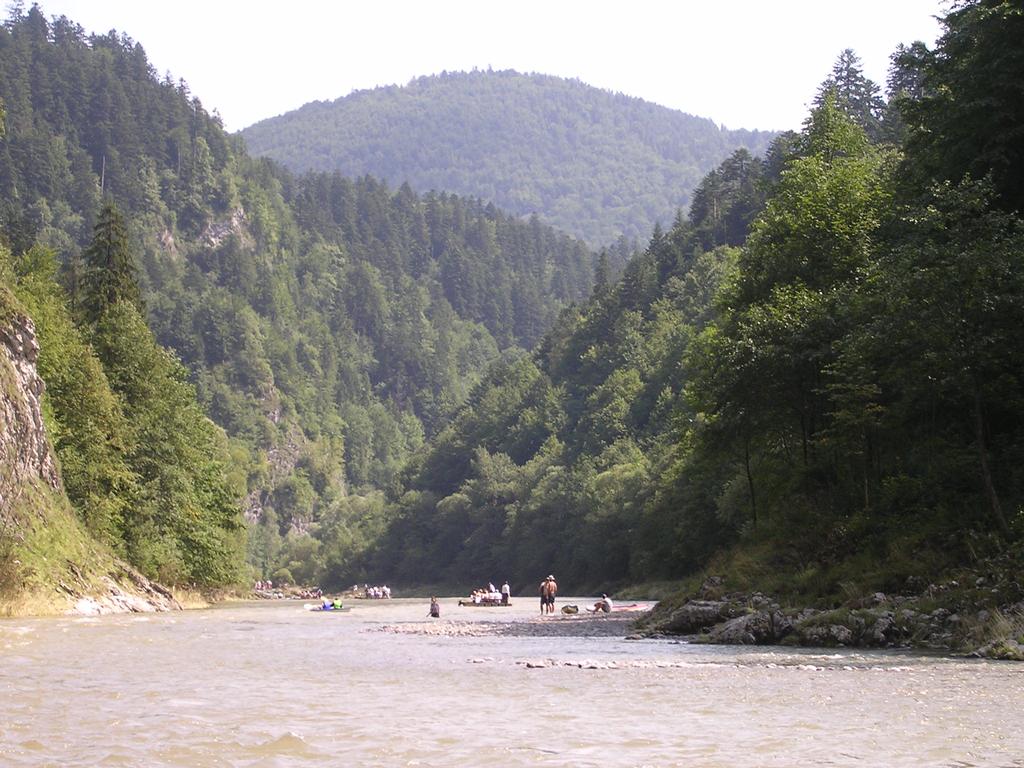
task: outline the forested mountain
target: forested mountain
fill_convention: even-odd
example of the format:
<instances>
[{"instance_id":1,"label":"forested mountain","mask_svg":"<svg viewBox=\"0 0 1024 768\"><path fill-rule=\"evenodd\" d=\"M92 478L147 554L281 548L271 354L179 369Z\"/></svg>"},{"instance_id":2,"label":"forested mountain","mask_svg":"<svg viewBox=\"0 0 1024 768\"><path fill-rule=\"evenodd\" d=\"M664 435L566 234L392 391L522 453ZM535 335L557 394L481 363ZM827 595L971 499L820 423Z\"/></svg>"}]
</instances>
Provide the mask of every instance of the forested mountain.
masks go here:
<instances>
[{"instance_id":1,"label":"forested mountain","mask_svg":"<svg viewBox=\"0 0 1024 768\"><path fill-rule=\"evenodd\" d=\"M1024 76L1024 21L1015 2L963 2L945 19L946 31L933 52L919 44L896 51L886 103L851 51L844 52L818 94L802 132L779 136L762 160L739 150L701 181L688 216L659 231L614 286L600 283L588 304L568 311L535 350L494 367L453 421L411 461L374 566L411 578L434 572L442 584L506 576L528 587L550 570L572 591L686 576L712 565L733 588L762 589L836 606L879 590L899 592L971 564L984 584L1008 566L998 589L958 592L964 605L1008 606L1024 597L1019 584L1024 495L1024 358L1024 233L1019 186L1024 161L1014 141L1024 123L1018 86Z\"/></svg>"},{"instance_id":2,"label":"forested mountain","mask_svg":"<svg viewBox=\"0 0 1024 768\"><path fill-rule=\"evenodd\" d=\"M408 84L357 92L333 102L314 102L287 114L259 122L241 132L252 154L274 158L295 170L339 171L349 177L369 174L424 191L441 189L490 201L508 212L522 216L537 213L542 220L600 247L624 236L627 240L646 239L657 221L666 224L691 202L691 192L702 176L739 146L760 154L774 134L762 131L726 130L712 121L562 78L509 71L475 71L418 78Z\"/></svg>"},{"instance_id":3,"label":"forested mountain","mask_svg":"<svg viewBox=\"0 0 1024 768\"><path fill-rule=\"evenodd\" d=\"M34 315L59 317L40 337L62 349L45 378L65 376L71 360L101 360L96 411L76 415L73 398L60 406L61 386L51 385L57 449L71 497L83 519L98 518L94 529L153 576L202 582L195 569L161 570L163 563L178 562L146 525L170 526L167 509L177 490L191 486L197 495L174 505L185 516L193 503L213 514L224 494L200 491L196 475L160 445L201 446L213 436L165 435L198 403L228 434L219 470L260 528L250 537L251 555L264 570L288 561L288 546L307 547L309 537L292 534L329 526L352 547L358 525L370 525L349 489L385 487L408 455L437 430L501 351L535 344L565 304L589 296L594 280L594 255L581 244L533 219L522 221L481 202L440 192L419 196L406 185L394 190L368 176L352 179L335 174L294 175L269 160L253 159L190 94L186 85L157 77L140 44L119 34L91 35L65 17L50 20L35 6L26 12L17 9L0 31L0 95L7 113L0 148L0 224L12 255L9 280ZM152 345L157 341L173 350L185 368ZM629 253L615 252L602 261L623 264ZM224 582L228 574L210 571L208 580ZM107 430L99 442L89 429ZM123 358L122 341L136 357ZM151 369L151 383L137 377ZM156 506L139 506L143 495Z\"/></svg>"},{"instance_id":4,"label":"forested mountain","mask_svg":"<svg viewBox=\"0 0 1024 768\"><path fill-rule=\"evenodd\" d=\"M116 35L88 36L70 21L17 11L0 32L0 95L6 108L0 158L4 250L0 262L2 318L26 312L38 326L45 418L75 513L93 537L150 574L178 583L224 584L241 571L240 497L249 511L248 554L260 575L337 585L370 579L454 585L507 576L518 587L554 570L568 590L687 576L713 565L735 583L836 604L928 582L958 566L1012 573L997 586L964 590L963 606L1007 606L1024 599L1019 583L1024 500L1024 298L1021 131L1024 21L1015 2L964 0L950 14L934 51L917 42L894 55L887 100L845 51L821 87L802 131L777 136L762 155L734 149L696 185L688 215L679 214L613 279L624 251L594 256L578 242L480 201L331 173L296 176L267 159L253 159L181 85L157 78L135 41Z\"/></svg>"}]
</instances>

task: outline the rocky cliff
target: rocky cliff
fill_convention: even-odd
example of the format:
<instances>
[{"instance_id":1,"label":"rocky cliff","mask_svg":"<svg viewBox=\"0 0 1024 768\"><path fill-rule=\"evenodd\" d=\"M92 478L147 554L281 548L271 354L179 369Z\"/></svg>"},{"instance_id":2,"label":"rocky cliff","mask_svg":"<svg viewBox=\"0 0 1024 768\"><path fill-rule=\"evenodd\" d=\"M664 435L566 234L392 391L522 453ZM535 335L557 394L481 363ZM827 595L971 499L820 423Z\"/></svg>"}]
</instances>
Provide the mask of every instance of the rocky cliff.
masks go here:
<instances>
[{"instance_id":1,"label":"rocky cliff","mask_svg":"<svg viewBox=\"0 0 1024 768\"><path fill-rule=\"evenodd\" d=\"M7 290L0 286L0 615L48 613L100 613L168 610L180 607L169 590L152 583L93 541L76 517L64 493L58 465L46 434L42 403L45 386L35 367L39 351L33 324Z\"/></svg>"},{"instance_id":2,"label":"rocky cliff","mask_svg":"<svg viewBox=\"0 0 1024 768\"><path fill-rule=\"evenodd\" d=\"M0 511L6 511L29 482L39 481L56 491L61 487L55 460L46 437L42 416L41 400L45 387L36 370L38 351L33 324L28 317L12 310L8 312L6 321L0 320L0 474Z\"/></svg>"}]
</instances>

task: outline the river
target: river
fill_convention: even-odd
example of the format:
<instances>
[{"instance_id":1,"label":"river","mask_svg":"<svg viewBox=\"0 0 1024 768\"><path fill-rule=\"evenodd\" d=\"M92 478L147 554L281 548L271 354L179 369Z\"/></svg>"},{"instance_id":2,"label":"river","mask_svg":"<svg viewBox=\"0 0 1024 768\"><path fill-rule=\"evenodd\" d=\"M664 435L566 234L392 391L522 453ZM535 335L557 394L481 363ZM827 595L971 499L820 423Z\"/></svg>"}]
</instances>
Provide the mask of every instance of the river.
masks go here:
<instances>
[{"instance_id":1,"label":"river","mask_svg":"<svg viewBox=\"0 0 1024 768\"><path fill-rule=\"evenodd\" d=\"M181 613L0 621L0 766L725 766L1024 766L1024 665L891 652L822 651L694 645L664 640L626 640L624 617L536 617L536 601L523 599L508 608L459 608L452 599L443 601L441 622L429 623L426 600L354 601L351 613L310 613L294 602L244 603Z\"/></svg>"}]
</instances>

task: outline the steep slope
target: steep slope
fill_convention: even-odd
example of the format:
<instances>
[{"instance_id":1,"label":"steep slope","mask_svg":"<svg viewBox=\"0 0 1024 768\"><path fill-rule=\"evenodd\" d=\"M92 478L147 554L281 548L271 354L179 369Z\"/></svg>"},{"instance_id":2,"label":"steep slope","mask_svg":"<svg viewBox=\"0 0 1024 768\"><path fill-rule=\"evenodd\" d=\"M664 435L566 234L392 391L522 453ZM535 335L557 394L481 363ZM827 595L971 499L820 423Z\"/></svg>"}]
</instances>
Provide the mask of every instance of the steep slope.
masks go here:
<instances>
[{"instance_id":1,"label":"steep slope","mask_svg":"<svg viewBox=\"0 0 1024 768\"><path fill-rule=\"evenodd\" d=\"M45 389L36 368L39 351L34 325L7 289L0 284L0 615L34 614L69 611L84 613L166 610L179 607L169 591L150 582L94 540L74 514L69 504L44 424L42 398Z\"/></svg>"},{"instance_id":2,"label":"steep slope","mask_svg":"<svg viewBox=\"0 0 1024 768\"><path fill-rule=\"evenodd\" d=\"M315 102L287 114L260 122L240 132L253 154L276 159L294 170L337 170L352 177L368 173L397 184L407 180L416 190L442 189L487 200L518 216L537 213L544 221L596 245L605 245L624 235L629 240L646 238L657 220L667 226L677 209L689 206L691 192L701 177L739 146L761 153L773 135L767 132L723 129L713 122L624 95L593 88L578 81L512 71L476 71L419 78L402 87L394 86L358 92L332 102Z\"/></svg>"},{"instance_id":3,"label":"steep slope","mask_svg":"<svg viewBox=\"0 0 1024 768\"><path fill-rule=\"evenodd\" d=\"M40 8L17 9L0 32L0 97L6 110L6 133L0 140L0 226L15 258L38 247L55 252L70 308L80 314L88 267L82 256L104 197L122 211L147 320L158 341L177 352L205 409L231 438L232 475L250 518L261 527L249 553L261 571L289 562L290 533L310 532L330 519L347 532L351 488L371 490L389 484L407 456L444 423L493 359L514 346L532 346L565 305L589 296L594 281L594 256L583 244L533 219L525 222L486 203L439 192L419 196L406 186L394 189L367 176L352 180L336 173L296 176L270 160L252 158L189 93L187 85L157 77L138 42L119 34L90 35L66 18L47 20ZM168 376L185 375L168 363Z\"/></svg>"}]
</instances>

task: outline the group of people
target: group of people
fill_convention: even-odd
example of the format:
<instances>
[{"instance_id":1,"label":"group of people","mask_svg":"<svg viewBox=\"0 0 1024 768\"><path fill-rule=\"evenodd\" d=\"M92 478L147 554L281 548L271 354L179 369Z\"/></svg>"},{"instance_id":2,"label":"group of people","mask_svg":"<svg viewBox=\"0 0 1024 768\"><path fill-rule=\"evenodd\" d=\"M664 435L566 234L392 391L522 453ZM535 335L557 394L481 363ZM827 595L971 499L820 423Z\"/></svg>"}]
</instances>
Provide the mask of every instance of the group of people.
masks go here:
<instances>
[{"instance_id":1,"label":"group of people","mask_svg":"<svg viewBox=\"0 0 1024 768\"><path fill-rule=\"evenodd\" d=\"M471 595L471 601L475 604L494 604L509 605L510 587L506 580L499 591L492 582L485 587L474 589ZM548 575L539 585L541 615L554 614L555 599L558 591L558 584L553 575ZM610 613L613 609L613 603L611 599L606 593L602 593L601 598L585 610L592 613L597 612ZM436 596L431 598L428 616L434 618L440 618L440 604ZM579 609L575 606L565 606L572 609L564 612L571 613L577 613Z\"/></svg>"},{"instance_id":2,"label":"group of people","mask_svg":"<svg viewBox=\"0 0 1024 768\"><path fill-rule=\"evenodd\" d=\"M367 599L391 599L391 590L387 585L375 586L371 586L364 584L363 587L363 596Z\"/></svg>"},{"instance_id":3,"label":"group of people","mask_svg":"<svg viewBox=\"0 0 1024 768\"><path fill-rule=\"evenodd\" d=\"M493 583L488 583L487 587L481 587L473 590L470 595L470 599L473 604L492 604L509 605L510 597L510 586L506 580L498 590Z\"/></svg>"}]
</instances>

